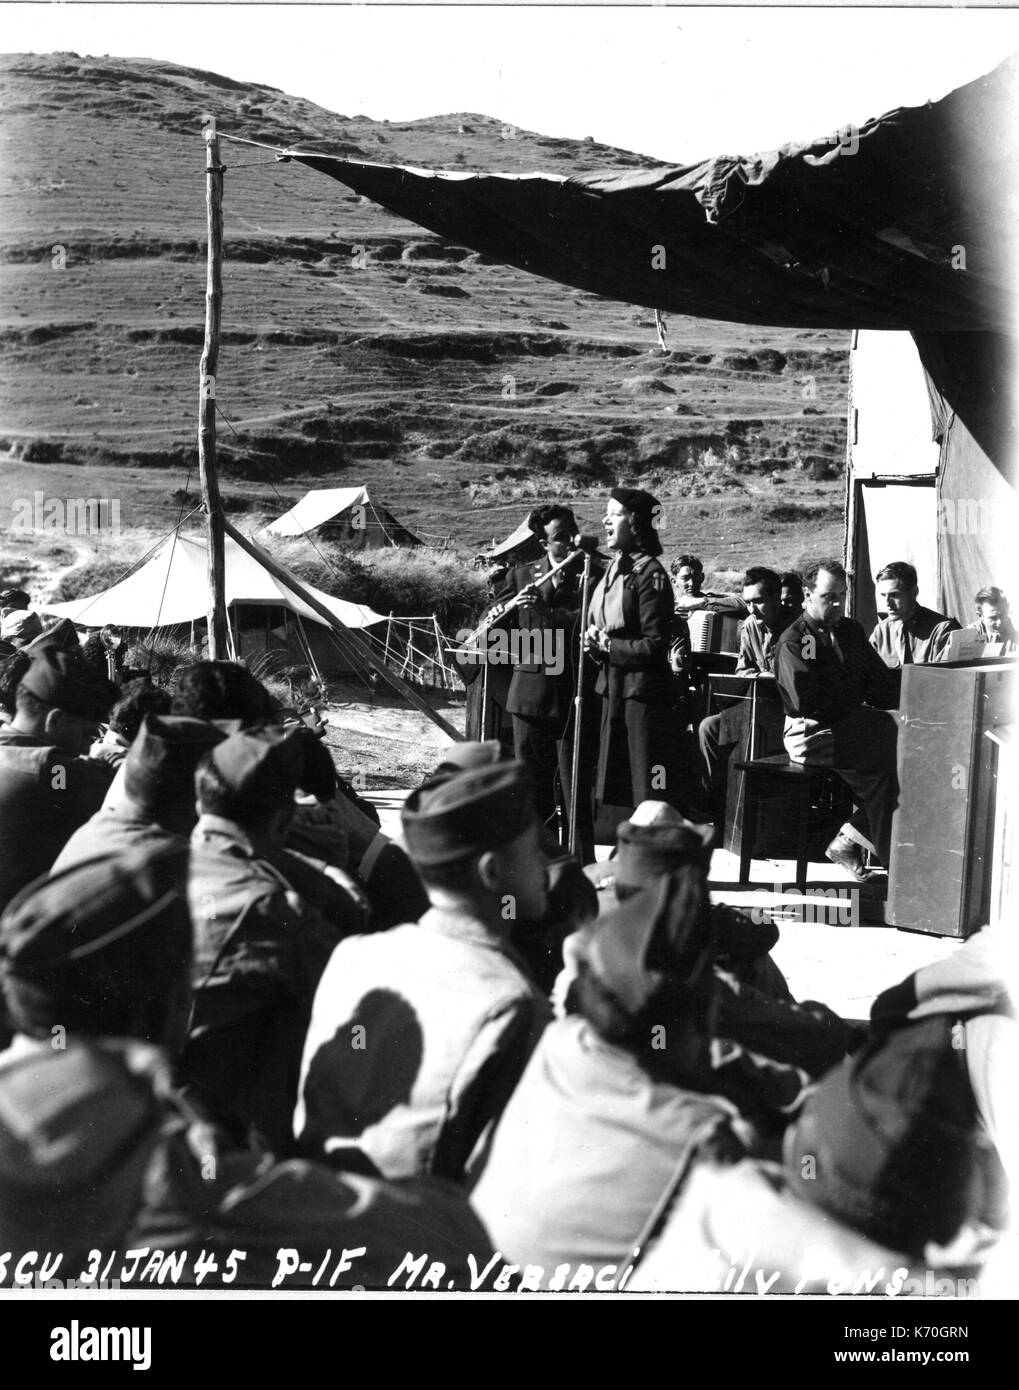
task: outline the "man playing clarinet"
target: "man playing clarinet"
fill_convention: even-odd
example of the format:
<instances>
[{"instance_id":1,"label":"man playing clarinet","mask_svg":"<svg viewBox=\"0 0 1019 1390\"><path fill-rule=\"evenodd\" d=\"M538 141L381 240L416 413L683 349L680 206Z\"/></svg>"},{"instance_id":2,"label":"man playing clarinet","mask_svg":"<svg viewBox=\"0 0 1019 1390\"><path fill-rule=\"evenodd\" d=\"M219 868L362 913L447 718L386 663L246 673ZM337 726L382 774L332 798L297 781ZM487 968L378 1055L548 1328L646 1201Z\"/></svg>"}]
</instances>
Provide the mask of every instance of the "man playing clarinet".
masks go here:
<instances>
[{"instance_id":1,"label":"man playing clarinet","mask_svg":"<svg viewBox=\"0 0 1019 1390\"><path fill-rule=\"evenodd\" d=\"M514 667L506 707L512 718L515 756L526 763L534 778L535 809L541 821L554 831L556 824L555 780L558 772L564 807L569 805L579 642L578 624L582 600L583 558L549 575L576 548L578 527L573 511L555 503L533 509L527 523L545 552L539 561L512 569L495 597L498 604L514 603L500 624L508 628L510 658ZM598 746L598 709L592 693L596 671L589 661L585 684L589 710L582 719L580 768L577 799L578 850L586 863L594 856L591 798L591 773ZM595 560L591 568L591 590L601 576L602 568ZM563 816L564 842L569 831Z\"/></svg>"}]
</instances>

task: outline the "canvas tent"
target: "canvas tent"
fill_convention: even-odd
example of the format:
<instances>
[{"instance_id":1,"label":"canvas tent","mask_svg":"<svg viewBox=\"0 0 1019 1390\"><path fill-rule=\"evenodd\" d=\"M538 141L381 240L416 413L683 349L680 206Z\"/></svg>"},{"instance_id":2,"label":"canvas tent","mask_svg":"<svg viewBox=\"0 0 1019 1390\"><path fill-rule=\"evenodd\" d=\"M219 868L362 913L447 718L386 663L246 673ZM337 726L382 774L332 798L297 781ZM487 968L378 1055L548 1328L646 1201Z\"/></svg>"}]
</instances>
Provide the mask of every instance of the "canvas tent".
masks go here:
<instances>
[{"instance_id":1,"label":"canvas tent","mask_svg":"<svg viewBox=\"0 0 1019 1390\"><path fill-rule=\"evenodd\" d=\"M316 533L355 548L375 548L389 546L416 546L424 543L385 508L371 498L367 487L360 487L310 490L294 507L266 527L267 534L284 537Z\"/></svg>"},{"instance_id":2,"label":"canvas tent","mask_svg":"<svg viewBox=\"0 0 1019 1390\"><path fill-rule=\"evenodd\" d=\"M904 108L807 143L746 157L721 156L690 166L576 177L486 175L392 167L294 150L285 154L449 239L501 261L586 291L659 310L753 324L809 328L898 331L912 334L932 404L939 449L930 537L936 553L937 590L927 602L950 611L1000 568L1001 547L1012 548L1017 449L1015 347L1019 281L1014 272L1019 235L1016 217L1019 57L1013 56L989 75L922 107ZM940 524L949 504L986 494L1001 502L983 534L961 536ZM899 512L902 530L919 521L909 507Z\"/></svg>"},{"instance_id":3,"label":"canvas tent","mask_svg":"<svg viewBox=\"0 0 1019 1390\"><path fill-rule=\"evenodd\" d=\"M312 609L227 536L225 543L225 596L236 655L249 656L259 651L277 651L328 676L356 669L359 663L349 650L345 652L342 638L325 625ZM40 605L49 613L90 628L110 624L147 633L160 629L190 626L206 619L208 607L207 542L204 537L175 534L162 543L149 560L131 575L97 595L61 603ZM366 629L388 620L364 605L354 604L305 585L347 627L368 636Z\"/></svg>"}]
</instances>

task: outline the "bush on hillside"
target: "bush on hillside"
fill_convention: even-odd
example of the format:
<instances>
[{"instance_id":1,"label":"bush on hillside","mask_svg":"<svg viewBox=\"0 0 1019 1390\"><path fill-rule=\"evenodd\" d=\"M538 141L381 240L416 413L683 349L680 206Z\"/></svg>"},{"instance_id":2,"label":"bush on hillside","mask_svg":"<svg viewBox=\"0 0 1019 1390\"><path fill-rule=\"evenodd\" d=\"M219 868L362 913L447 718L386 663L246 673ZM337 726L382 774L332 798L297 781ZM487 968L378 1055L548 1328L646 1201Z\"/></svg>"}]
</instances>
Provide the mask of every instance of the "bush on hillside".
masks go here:
<instances>
[{"instance_id":1,"label":"bush on hillside","mask_svg":"<svg viewBox=\"0 0 1019 1390\"><path fill-rule=\"evenodd\" d=\"M335 544L297 538L272 542L273 555L300 579L347 601L365 604L384 614L419 616L434 613L445 628L459 626L481 610L485 601L484 577L455 554L423 548L400 547L354 552Z\"/></svg>"}]
</instances>

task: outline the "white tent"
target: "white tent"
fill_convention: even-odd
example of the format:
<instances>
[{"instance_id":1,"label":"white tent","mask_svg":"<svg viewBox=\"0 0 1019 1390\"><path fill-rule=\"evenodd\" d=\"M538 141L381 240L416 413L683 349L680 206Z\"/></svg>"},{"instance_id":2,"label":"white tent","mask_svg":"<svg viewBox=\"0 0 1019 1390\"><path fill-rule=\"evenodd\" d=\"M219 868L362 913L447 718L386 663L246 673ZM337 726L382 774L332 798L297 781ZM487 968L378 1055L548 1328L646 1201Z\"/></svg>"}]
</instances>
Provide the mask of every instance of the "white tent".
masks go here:
<instances>
[{"instance_id":1,"label":"white tent","mask_svg":"<svg viewBox=\"0 0 1019 1390\"><path fill-rule=\"evenodd\" d=\"M301 536L324 528L345 543L361 547L375 547L389 545L418 545L423 542L389 512L370 497L367 487L358 487L311 490L292 508L265 528L267 533L276 536Z\"/></svg>"},{"instance_id":2,"label":"white tent","mask_svg":"<svg viewBox=\"0 0 1019 1390\"><path fill-rule=\"evenodd\" d=\"M86 627L100 627L107 624L147 630L205 619L208 609L207 543L204 537L178 535L169 537L138 571L101 593L63 603L40 605L44 610ZM321 624L319 616L227 536L225 540L225 593L227 608L240 604L283 606L304 619ZM387 620L367 606L348 602L304 585L348 627L358 630Z\"/></svg>"}]
</instances>

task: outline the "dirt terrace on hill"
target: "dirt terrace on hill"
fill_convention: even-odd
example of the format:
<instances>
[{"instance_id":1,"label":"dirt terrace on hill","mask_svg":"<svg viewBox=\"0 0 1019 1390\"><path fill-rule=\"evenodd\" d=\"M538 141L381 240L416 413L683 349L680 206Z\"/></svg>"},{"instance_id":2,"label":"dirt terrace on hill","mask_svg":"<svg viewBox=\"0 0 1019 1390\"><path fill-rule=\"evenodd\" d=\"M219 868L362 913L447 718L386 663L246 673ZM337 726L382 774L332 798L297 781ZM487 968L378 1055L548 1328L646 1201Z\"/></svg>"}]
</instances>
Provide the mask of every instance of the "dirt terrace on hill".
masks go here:
<instances>
[{"instance_id":1,"label":"dirt terrace on hill","mask_svg":"<svg viewBox=\"0 0 1019 1390\"><path fill-rule=\"evenodd\" d=\"M231 509L275 516L310 487L366 483L420 535L473 550L513 529L530 506L554 494L571 499L586 526L597 521L606 489L622 478L652 487L663 498L667 549L699 551L717 572L733 572L755 559L786 565L841 547L847 333L764 329L675 317L668 322L668 352L659 350L651 313L555 285L444 242L303 167L276 163L271 152L224 144L226 261L221 362L217 382L224 489ZM178 492L195 460L196 383L205 312L203 112L215 112L221 130L257 140L434 167L575 173L649 166L639 154L515 129L495 117L456 113L398 125L331 113L287 94L159 62L56 55L1 58L3 155L0 194L0 450L6 453L0 508L25 495L118 497L123 525L169 529L179 513ZM710 152L677 150L678 163Z\"/></svg>"}]
</instances>

